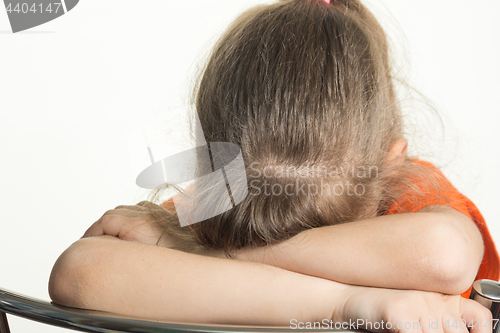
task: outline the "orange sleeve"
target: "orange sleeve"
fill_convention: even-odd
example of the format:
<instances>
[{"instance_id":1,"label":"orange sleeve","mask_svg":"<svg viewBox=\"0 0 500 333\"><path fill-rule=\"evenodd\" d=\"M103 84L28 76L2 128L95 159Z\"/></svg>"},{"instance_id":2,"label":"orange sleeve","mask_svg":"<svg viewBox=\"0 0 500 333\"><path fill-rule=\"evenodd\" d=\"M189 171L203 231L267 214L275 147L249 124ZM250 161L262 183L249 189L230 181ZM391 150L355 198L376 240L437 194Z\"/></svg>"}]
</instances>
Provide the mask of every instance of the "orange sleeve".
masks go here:
<instances>
[{"instance_id":1,"label":"orange sleeve","mask_svg":"<svg viewBox=\"0 0 500 333\"><path fill-rule=\"evenodd\" d=\"M169 211L173 212L175 211L175 207L173 199L173 197L171 197L171 198L167 200L162 203L161 204L162 207Z\"/></svg>"},{"instance_id":2,"label":"orange sleeve","mask_svg":"<svg viewBox=\"0 0 500 333\"><path fill-rule=\"evenodd\" d=\"M422 192L419 196L413 191L409 191L402 196L403 199L393 204L389 209L386 214L408 213L415 212L427 206L434 205L446 205L453 208L472 219L481 233L484 245L484 256L475 280L482 279L488 279L498 281L500 273L500 259L493 240L482 215L472 201L460 193L436 167L430 163L414 159L414 163L419 163L427 167L432 174L440 183L442 187L440 193L427 190L431 187L425 187L425 179L420 179L416 180L417 186ZM470 294L472 286L470 286L468 290L461 295L467 299Z\"/></svg>"}]
</instances>

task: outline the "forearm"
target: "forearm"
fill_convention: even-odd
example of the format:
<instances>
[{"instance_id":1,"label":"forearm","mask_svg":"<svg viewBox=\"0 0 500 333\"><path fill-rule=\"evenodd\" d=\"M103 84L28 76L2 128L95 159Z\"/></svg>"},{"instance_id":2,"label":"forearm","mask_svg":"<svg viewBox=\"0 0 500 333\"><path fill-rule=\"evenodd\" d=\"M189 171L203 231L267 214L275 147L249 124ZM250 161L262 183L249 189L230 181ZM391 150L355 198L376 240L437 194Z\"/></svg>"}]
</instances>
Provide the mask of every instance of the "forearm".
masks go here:
<instances>
[{"instance_id":1,"label":"forearm","mask_svg":"<svg viewBox=\"0 0 500 333\"><path fill-rule=\"evenodd\" d=\"M476 228L461 220L459 215L424 212L383 216L356 222L308 230L287 241L267 247L243 250L237 254L238 259L257 261L289 270L349 284L398 289L409 289L458 294L464 292L473 281L482 258L482 238Z\"/></svg>"},{"instance_id":2,"label":"forearm","mask_svg":"<svg viewBox=\"0 0 500 333\"><path fill-rule=\"evenodd\" d=\"M142 317L148 319L188 322L275 325L288 326L291 319L304 320L320 320L331 317L335 307L333 295L345 287L341 284L288 271L262 264L206 257L155 246L119 240L108 236L85 238L76 242L59 258L53 269L49 284L50 297L57 303L68 306L98 310Z\"/></svg>"}]
</instances>

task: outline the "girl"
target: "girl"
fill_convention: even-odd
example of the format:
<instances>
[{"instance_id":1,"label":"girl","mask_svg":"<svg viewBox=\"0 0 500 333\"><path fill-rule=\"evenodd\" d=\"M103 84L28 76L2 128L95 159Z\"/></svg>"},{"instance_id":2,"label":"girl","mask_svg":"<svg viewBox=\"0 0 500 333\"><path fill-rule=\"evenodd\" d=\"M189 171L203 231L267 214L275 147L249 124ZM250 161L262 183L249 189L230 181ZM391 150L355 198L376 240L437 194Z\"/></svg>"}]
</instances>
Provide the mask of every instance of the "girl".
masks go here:
<instances>
[{"instance_id":1,"label":"girl","mask_svg":"<svg viewBox=\"0 0 500 333\"><path fill-rule=\"evenodd\" d=\"M235 208L205 221L181 228L171 200L157 206L154 202L142 202L135 206L120 206L108 212L88 229L84 236L64 252L54 266L49 284L51 299L63 305L115 312L157 320L290 326L294 323L328 320L343 322L363 320L358 327L373 330L430 331L429 322L438 322L438 331L467 330L452 324L465 320L473 332L491 331L490 313L477 303L466 299L473 281L480 278L499 279L499 258L483 218L472 202L457 191L432 164L406 156L407 141L404 137L401 111L395 95L385 34L371 13L358 0L283 0L274 4L258 6L247 11L231 25L215 46L197 85L195 104L207 142L230 142L239 146L246 166L249 194ZM373 328L368 322L386 323L385 328ZM231 188L234 196L245 189Z\"/></svg>"}]
</instances>

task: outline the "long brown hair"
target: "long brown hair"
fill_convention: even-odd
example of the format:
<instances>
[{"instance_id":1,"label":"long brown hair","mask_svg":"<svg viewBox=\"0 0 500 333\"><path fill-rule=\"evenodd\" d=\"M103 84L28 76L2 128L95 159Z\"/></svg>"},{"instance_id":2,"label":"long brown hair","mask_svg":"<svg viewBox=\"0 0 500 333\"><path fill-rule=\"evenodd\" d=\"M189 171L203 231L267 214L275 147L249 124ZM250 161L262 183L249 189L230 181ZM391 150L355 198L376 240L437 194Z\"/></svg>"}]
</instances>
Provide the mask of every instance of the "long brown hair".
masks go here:
<instances>
[{"instance_id":1,"label":"long brown hair","mask_svg":"<svg viewBox=\"0 0 500 333\"><path fill-rule=\"evenodd\" d=\"M188 227L180 228L175 212L155 216L157 221L168 234L181 238L184 242L224 250L229 256L232 250L251 245L257 246L285 240L306 229L354 221L375 215L381 215L409 184L405 183L405 176L416 171L410 159L397 166L389 166L385 163L388 150L395 141L404 136L401 112L394 90L386 36L376 19L358 0L331 1L329 5L323 0L283 0L273 4L256 6L245 12L233 22L214 47L195 89L194 102L207 142L230 142L240 146L247 170L249 195L236 207L222 214Z\"/></svg>"}]
</instances>

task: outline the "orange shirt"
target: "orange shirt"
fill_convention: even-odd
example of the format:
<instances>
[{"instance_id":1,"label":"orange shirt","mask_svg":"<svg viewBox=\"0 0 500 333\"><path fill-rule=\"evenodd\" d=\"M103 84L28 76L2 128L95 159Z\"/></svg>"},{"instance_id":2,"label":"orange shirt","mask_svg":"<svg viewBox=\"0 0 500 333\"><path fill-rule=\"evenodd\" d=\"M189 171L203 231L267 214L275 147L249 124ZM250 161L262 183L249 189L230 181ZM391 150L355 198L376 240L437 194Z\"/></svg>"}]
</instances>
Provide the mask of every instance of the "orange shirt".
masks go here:
<instances>
[{"instance_id":1,"label":"orange shirt","mask_svg":"<svg viewBox=\"0 0 500 333\"><path fill-rule=\"evenodd\" d=\"M424 191L418 195L409 190L402 196L404 199L394 203L387 211L385 215L401 213L410 213L415 212L427 206L434 205L447 205L457 210L463 214L471 218L477 226L482 235L484 246L484 254L482 262L475 280L482 279L488 279L498 281L500 273L500 259L494 243L482 215L472 201L460 193L436 167L430 163L419 160L414 160L414 163L419 163L429 168L429 173L438 179L443 188L440 194L425 190L425 179L411 179ZM172 198L162 203L163 207L171 211L175 210ZM470 294L472 286L461 296L468 298Z\"/></svg>"},{"instance_id":2,"label":"orange shirt","mask_svg":"<svg viewBox=\"0 0 500 333\"><path fill-rule=\"evenodd\" d=\"M425 189L425 179L419 179L415 178L419 188L424 191L419 196L410 190L407 191L403 197L404 199L393 204L389 209L386 214L407 213L415 212L427 206L434 205L446 205L453 208L472 219L478 228L482 235L484 246L484 254L483 259L475 280L482 279L488 279L498 281L500 273L500 259L494 243L483 217L472 201L460 193L436 167L430 163L419 160L414 160L414 163L418 163L428 167L429 173L437 179L442 187L442 192L438 194L429 190ZM470 294L472 286L461 296L468 298Z\"/></svg>"}]
</instances>

